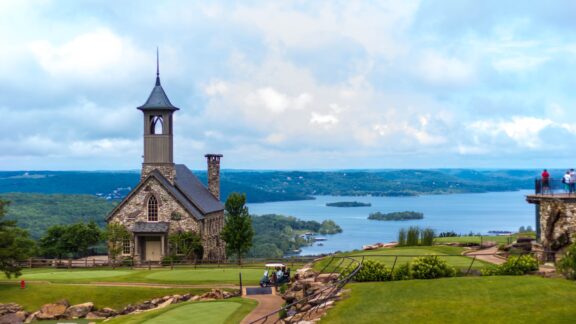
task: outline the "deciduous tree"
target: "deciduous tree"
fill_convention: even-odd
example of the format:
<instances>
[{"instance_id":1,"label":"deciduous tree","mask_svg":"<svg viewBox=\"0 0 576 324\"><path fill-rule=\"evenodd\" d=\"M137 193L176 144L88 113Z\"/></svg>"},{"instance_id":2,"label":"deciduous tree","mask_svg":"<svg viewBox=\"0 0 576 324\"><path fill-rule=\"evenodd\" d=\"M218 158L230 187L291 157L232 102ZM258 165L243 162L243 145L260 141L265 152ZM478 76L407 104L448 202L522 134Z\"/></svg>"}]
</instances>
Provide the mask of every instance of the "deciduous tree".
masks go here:
<instances>
[{"instance_id":1,"label":"deciduous tree","mask_svg":"<svg viewBox=\"0 0 576 324\"><path fill-rule=\"evenodd\" d=\"M115 265L118 255L122 254L123 245L124 241L130 238L130 234L126 227L119 223L109 223L106 228L105 233L105 237L108 243L108 251L109 255Z\"/></svg>"},{"instance_id":2,"label":"deciduous tree","mask_svg":"<svg viewBox=\"0 0 576 324\"><path fill-rule=\"evenodd\" d=\"M4 200L0 199L0 271L4 272L9 279L12 275L19 276L21 268L19 267L18 262L23 261L30 257L34 251L35 245L34 241L29 238L28 232L16 226L16 221L6 220L4 219L9 202Z\"/></svg>"},{"instance_id":3,"label":"deciduous tree","mask_svg":"<svg viewBox=\"0 0 576 324\"><path fill-rule=\"evenodd\" d=\"M242 256L247 253L252 245L252 240L254 235L254 231L252 225L252 221L248 211L248 208L245 206L246 198L245 194L233 193L228 196L225 205L225 224L222 230L221 235L222 239L226 242L226 250L228 255L235 255L239 264L241 264Z\"/></svg>"}]
</instances>

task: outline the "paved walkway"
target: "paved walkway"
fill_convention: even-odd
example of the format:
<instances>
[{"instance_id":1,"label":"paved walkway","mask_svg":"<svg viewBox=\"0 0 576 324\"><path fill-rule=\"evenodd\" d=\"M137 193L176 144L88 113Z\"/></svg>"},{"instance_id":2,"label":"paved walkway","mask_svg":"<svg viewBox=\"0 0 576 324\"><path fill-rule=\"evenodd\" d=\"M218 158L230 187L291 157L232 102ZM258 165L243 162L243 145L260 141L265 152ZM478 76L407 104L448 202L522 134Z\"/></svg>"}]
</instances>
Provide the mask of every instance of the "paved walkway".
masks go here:
<instances>
[{"instance_id":1,"label":"paved walkway","mask_svg":"<svg viewBox=\"0 0 576 324\"><path fill-rule=\"evenodd\" d=\"M281 297L274 294L270 295L271 294L263 295L253 295L245 296L243 297L255 300L258 302L258 306L251 311L242 321L241 324L247 324L264 316L270 313L279 309L283 305L284 301ZM274 323L278 319L277 315L270 318L266 321L260 322L258 323Z\"/></svg>"},{"instance_id":2,"label":"paved walkway","mask_svg":"<svg viewBox=\"0 0 576 324\"><path fill-rule=\"evenodd\" d=\"M469 252L465 254L468 256L476 256L476 259L498 265L502 264L506 262L506 259L505 259L494 254L498 253L498 246L495 246L490 248Z\"/></svg>"}]
</instances>

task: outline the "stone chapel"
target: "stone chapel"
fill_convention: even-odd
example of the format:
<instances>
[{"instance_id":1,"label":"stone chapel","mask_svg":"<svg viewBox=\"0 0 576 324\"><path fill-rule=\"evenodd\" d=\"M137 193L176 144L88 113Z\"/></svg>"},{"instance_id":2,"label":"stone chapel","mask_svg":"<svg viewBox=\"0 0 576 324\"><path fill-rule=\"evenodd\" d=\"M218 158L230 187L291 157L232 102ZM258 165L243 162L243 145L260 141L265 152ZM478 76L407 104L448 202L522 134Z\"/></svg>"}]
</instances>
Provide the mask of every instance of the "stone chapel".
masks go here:
<instances>
[{"instance_id":1,"label":"stone chapel","mask_svg":"<svg viewBox=\"0 0 576 324\"><path fill-rule=\"evenodd\" d=\"M172 105L161 85L157 63L156 83L146 102L138 108L143 113L144 121L144 152L140 183L110 213L107 218L108 223L122 223L131 234L129 240L124 241L122 255L131 258L137 263L161 261L163 257L170 254L169 235L181 231L192 231L202 236L203 260L218 261L225 259L224 243L219 236L224 224L224 207L220 200L220 154L206 154L208 169L208 187L204 186L194 174L183 164L175 164L173 160L173 114L180 109Z\"/></svg>"}]
</instances>

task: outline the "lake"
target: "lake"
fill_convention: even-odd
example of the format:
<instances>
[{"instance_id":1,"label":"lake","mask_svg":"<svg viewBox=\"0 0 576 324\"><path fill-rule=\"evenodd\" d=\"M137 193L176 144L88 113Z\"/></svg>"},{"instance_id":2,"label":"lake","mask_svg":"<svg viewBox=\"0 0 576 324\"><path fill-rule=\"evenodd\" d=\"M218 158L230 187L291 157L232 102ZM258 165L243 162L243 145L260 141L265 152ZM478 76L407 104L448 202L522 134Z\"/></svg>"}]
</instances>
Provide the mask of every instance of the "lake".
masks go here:
<instances>
[{"instance_id":1,"label":"lake","mask_svg":"<svg viewBox=\"0 0 576 324\"><path fill-rule=\"evenodd\" d=\"M535 228L535 213L534 205L526 203L525 196L534 192L525 190L513 192L497 192L473 194L429 195L411 197L331 196L318 196L313 200L247 204L251 214L261 215L273 213L296 217L305 220L314 220L320 222L327 219L332 219L343 228L343 233L332 235L322 235L327 238L322 247L316 243L312 246L303 248L301 255L308 255L361 249L363 245L397 240L398 229L411 226L430 227L438 232L449 231L465 234L471 232L485 234L492 230L517 231L520 226L531 226ZM404 221L380 221L367 219L369 214L378 211L384 213L402 211L424 212L424 219ZM371 207L327 207L326 202L355 201L371 203Z\"/></svg>"}]
</instances>

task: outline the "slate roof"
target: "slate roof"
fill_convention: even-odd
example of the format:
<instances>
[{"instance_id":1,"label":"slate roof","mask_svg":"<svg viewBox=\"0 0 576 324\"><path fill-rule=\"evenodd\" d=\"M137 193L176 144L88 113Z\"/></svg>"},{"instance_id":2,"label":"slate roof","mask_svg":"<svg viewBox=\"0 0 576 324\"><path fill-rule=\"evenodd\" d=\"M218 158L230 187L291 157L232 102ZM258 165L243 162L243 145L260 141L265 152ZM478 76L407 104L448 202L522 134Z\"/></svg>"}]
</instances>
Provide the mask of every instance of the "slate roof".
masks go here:
<instances>
[{"instance_id":1,"label":"slate roof","mask_svg":"<svg viewBox=\"0 0 576 324\"><path fill-rule=\"evenodd\" d=\"M188 168L184 165L175 165L176 172L175 183L173 186L158 170L153 170L147 178L140 182L124 200L111 211L107 218L108 220L139 190L149 178L153 177L194 217L200 221L208 214L224 210L224 205L209 192L208 190Z\"/></svg>"},{"instance_id":2,"label":"slate roof","mask_svg":"<svg viewBox=\"0 0 576 324\"><path fill-rule=\"evenodd\" d=\"M209 191L189 169L184 164L177 164L175 167L176 171L175 186L179 190L198 208L205 214L223 210L224 208L223 204L210 193Z\"/></svg>"},{"instance_id":3,"label":"slate roof","mask_svg":"<svg viewBox=\"0 0 576 324\"><path fill-rule=\"evenodd\" d=\"M155 87L153 89L147 101L141 106L137 108L142 111L149 110L166 110L175 111L180 109L172 105L161 85L159 76L157 75Z\"/></svg>"},{"instance_id":4,"label":"slate roof","mask_svg":"<svg viewBox=\"0 0 576 324\"><path fill-rule=\"evenodd\" d=\"M167 222L136 222L132 228L132 232L137 233L165 233L167 232L169 227L169 223Z\"/></svg>"}]
</instances>

